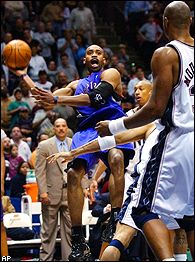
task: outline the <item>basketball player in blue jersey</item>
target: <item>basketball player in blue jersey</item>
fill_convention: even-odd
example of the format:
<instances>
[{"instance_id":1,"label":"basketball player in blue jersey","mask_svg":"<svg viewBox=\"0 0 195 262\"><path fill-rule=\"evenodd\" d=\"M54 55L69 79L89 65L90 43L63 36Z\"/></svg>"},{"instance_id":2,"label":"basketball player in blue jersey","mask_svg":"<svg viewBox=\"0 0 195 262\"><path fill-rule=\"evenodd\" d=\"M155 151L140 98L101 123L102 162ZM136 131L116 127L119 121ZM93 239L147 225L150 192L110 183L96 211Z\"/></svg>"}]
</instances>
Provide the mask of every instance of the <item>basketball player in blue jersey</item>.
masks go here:
<instances>
[{"instance_id":1,"label":"basketball player in blue jersey","mask_svg":"<svg viewBox=\"0 0 195 262\"><path fill-rule=\"evenodd\" d=\"M64 88L56 91L54 94L45 92L37 88L25 72L25 70L19 71L15 71L16 74L23 78L30 88L38 102L46 108L51 108L57 104L63 104L76 107L78 112L79 122L78 129L72 139L72 150L98 137L98 133L95 129L96 124L101 120L114 119L125 116L125 114L119 104L120 97L122 92L120 73L114 68L103 70L105 63L104 52L102 48L96 45L92 45L87 48L84 62L89 72L89 76L80 80L74 81ZM108 151L104 151L91 154L82 155L72 161L68 166L67 174L68 176L68 201L72 226L72 251L69 257L70 261L84 260L89 259L90 255L89 249L85 242L84 236L82 230L82 212L84 199L81 184L82 177L88 172L88 175L100 158L111 170L109 186L112 209L110 219L107 227L103 235L103 240L109 242L111 240L115 231L116 223L115 219L120 210L123 201L124 185L124 170L134 155L133 143L119 146Z\"/></svg>"},{"instance_id":2,"label":"basketball player in blue jersey","mask_svg":"<svg viewBox=\"0 0 195 262\"><path fill-rule=\"evenodd\" d=\"M188 242L193 257L194 231L194 147L194 40L190 35L190 25L192 20L189 8L185 2L179 1L173 1L164 9L163 19L164 31L170 41L166 46L158 49L154 53L151 61L151 65L154 82L152 94L146 105L135 114L123 120L105 121L98 123L96 128L101 136L113 134L129 129L145 125L157 119L157 125L160 132L157 138L157 143L154 149L152 146L152 156L145 169L145 173L139 187L136 187L137 195L132 192L132 197L133 201L120 214L120 229L115 236L115 241L110 243L110 245L104 252L102 256L102 260L118 260L120 256L120 252L126 244L127 239L130 239L134 228L139 228L147 235L152 247L158 259L163 260L174 261L171 243L166 229L158 218L158 214L167 214L171 217L176 219L180 226L185 229L188 238Z\"/></svg>"}]
</instances>

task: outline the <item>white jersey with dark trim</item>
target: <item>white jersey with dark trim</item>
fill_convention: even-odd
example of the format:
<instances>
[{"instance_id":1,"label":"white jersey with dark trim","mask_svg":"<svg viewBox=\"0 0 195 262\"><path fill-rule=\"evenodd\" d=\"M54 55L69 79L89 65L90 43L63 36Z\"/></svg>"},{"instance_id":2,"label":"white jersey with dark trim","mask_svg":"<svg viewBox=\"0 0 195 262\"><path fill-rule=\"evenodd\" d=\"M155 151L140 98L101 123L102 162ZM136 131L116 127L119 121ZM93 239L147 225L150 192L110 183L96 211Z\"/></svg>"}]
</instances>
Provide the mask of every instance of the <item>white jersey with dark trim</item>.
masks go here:
<instances>
[{"instance_id":1,"label":"white jersey with dark trim","mask_svg":"<svg viewBox=\"0 0 195 262\"><path fill-rule=\"evenodd\" d=\"M171 97L169 101L168 105L163 117L160 120L160 124L165 125L168 123L169 126L177 127L182 129L184 133L194 131L194 47L181 42L177 40L169 42L166 46L174 48L178 54L179 60L179 76L177 84L174 86Z\"/></svg>"}]
</instances>

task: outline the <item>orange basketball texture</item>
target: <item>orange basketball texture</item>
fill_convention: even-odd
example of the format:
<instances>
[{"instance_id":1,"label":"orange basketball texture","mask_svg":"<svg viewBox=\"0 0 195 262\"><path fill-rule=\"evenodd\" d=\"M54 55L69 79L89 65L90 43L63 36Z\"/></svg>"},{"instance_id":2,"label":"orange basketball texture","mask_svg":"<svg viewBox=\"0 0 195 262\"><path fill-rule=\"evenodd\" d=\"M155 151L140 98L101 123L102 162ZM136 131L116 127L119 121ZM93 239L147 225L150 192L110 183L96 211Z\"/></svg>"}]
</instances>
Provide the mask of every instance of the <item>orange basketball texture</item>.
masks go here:
<instances>
[{"instance_id":1,"label":"orange basketball texture","mask_svg":"<svg viewBox=\"0 0 195 262\"><path fill-rule=\"evenodd\" d=\"M31 49L27 43L21 40L11 40L4 48L2 54L3 61L6 66L12 69L22 69L28 66L29 62L31 58Z\"/></svg>"}]
</instances>

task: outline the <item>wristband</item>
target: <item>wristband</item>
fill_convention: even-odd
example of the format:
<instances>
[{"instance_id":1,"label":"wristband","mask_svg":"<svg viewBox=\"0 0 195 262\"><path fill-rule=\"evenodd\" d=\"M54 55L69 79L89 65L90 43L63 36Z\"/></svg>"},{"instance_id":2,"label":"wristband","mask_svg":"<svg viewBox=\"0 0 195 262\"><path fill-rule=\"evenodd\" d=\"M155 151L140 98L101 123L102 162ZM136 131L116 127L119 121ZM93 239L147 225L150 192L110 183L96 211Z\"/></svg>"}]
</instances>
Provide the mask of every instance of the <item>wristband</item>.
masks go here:
<instances>
[{"instance_id":1,"label":"wristband","mask_svg":"<svg viewBox=\"0 0 195 262\"><path fill-rule=\"evenodd\" d=\"M21 79L22 81L24 77L28 75L26 73L19 76L20 81Z\"/></svg>"},{"instance_id":2,"label":"wristband","mask_svg":"<svg viewBox=\"0 0 195 262\"><path fill-rule=\"evenodd\" d=\"M54 104L57 104L58 102L59 96L54 96L53 98L54 100Z\"/></svg>"},{"instance_id":3,"label":"wristband","mask_svg":"<svg viewBox=\"0 0 195 262\"><path fill-rule=\"evenodd\" d=\"M110 136L102 137L98 136L98 143L100 147L101 151L107 150L112 148L116 146L115 136L114 138L114 136Z\"/></svg>"},{"instance_id":4,"label":"wristband","mask_svg":"<svg viewBox=\"0 0 195 262\"><path fill-rule=\"evenodd\" d=\"M128 130L125 126L124 123L124 117L114 120L109 121L109 128L110 132L114 135L121 132Z\"/></svg>"}]
</instances>

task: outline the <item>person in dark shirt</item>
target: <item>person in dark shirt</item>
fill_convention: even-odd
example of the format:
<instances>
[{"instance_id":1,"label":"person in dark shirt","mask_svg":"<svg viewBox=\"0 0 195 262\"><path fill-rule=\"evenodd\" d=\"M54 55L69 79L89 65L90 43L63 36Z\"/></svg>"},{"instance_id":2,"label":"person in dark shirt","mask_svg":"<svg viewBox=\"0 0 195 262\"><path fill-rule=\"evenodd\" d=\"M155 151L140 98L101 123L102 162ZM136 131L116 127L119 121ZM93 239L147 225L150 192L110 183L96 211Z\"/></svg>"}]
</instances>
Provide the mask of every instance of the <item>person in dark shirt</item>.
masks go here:
<instances>
[{"instance_id":1,"label":"person in dark shirt","mask_svg":"<svg viewBox=\"0 0 195 262\"><path fill-rule=\"evenodd\" d=\"M21 198L22 196L25 192L23 185L27 184L26 183L26 176L29 169L29 165L28 162L24 161L21 161L17 168L17 172L16 176L13 177L11 182L10 193L10 197L17 197Z\"/></svg>"}]
</instances>

